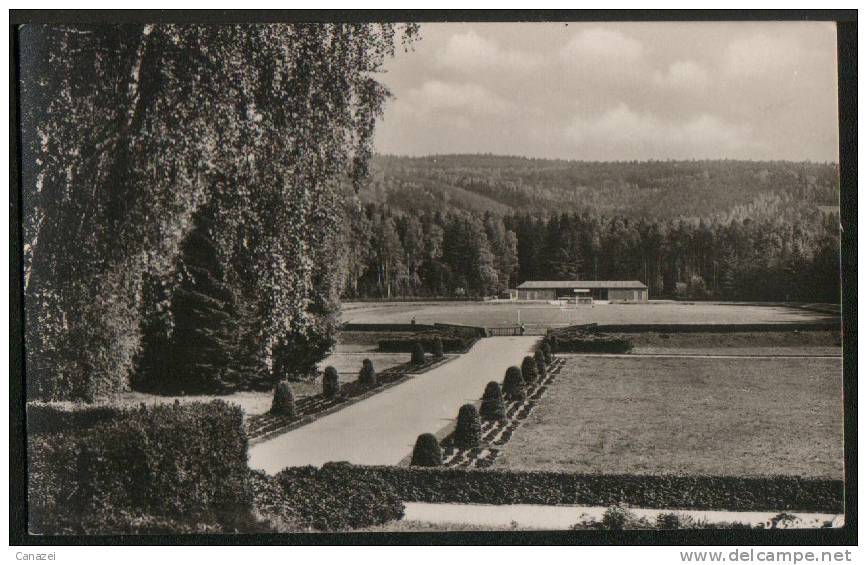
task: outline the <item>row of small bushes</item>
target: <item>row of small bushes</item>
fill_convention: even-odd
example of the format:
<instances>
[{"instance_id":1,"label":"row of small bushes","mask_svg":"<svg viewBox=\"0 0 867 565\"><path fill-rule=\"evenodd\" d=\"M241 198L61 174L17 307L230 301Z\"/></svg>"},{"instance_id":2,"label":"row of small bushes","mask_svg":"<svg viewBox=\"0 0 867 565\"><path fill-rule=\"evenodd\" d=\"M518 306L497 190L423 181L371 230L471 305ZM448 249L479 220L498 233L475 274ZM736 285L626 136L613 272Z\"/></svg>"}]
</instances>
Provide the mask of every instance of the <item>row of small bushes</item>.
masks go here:
<instances>
[{"instance_id":1,"label":"row of small bushes","mask_svg":"<svg viewBox=\"0 0 867 565\"><path fill-rule=\"evenodd\" d=\"M582 505L607 506L620 504L649 508L724 509L736 511L781 510L839 513L843 508L843 482L839 480L802 478L797 476L741 477L719 476L633 475L606 475L543 471L521 471L461 468L362 466L348 466L344 476L347 481L357 484L382 481L395 489L400 499L406 502L509 504Z\"/></svg>"},{"instance_id":2,"label":"row of small bushes","mask_svg":"<svg viewBox=\"0 0 867 565\"><path fill-rule=\"evenodd\" d=\"M329 366L324 369L322 376L322 396L327 399L347 398L356 396L380 384L378 375L371 360L365 357L362 362L362 366L358 374L357 382L343 385L339 382L339 374L333 366ZM282 380L275 386L270 413L294 419L298 416L294 393L289 380ZM412 349L411 366L418 367L427 363L424 350L420 343L416 343ZM442 342L437 338L434 342L433 353L433 359L441 359L444 355Z\"/></svg>"},{"instance_id":3,"label":"row of small bushes","mask_svg":"<svg viewBox=\"0 0 867 565\"><path fill-rule=\"evenodd\" d=\"M434 330L421 331L412 335L398 336L378 340L378 349L383 352L412 352L416 344L420 343L425 351L433 353L437 343L441 343L444 352L457 353L467 351L482 335L476 328L453 326L439 326Z\"/></svg>"},{"instance_id":4,"label":"row of small bushes","mask_svg":"<svg viewBox=\"0 0 867 565\"><path fill-rule=\"evenodd\" d=\"M582 328L562 328L550 331L542 342L549 345L554 352L559 353L569 352L574 353L609 353L616 354L629 352L632 348L632 343L624 337L589 331Z\"/></svg>"},{"instance_id":5,"label":"row of small bushes","mask_svg":"<svg viewBox=\"0 0 867 565\"><path fill-rule=\"evenodd\" d=\"M534 356L525 356L520 368L514 366L507 369L502 387L494 380L487 384L482 397L480 409L470 403L464 405L460 408L455 429L449 439L452 445L461 449L470 449L481 445L481 420L498 421L506 420L505 400L524 400L526 386L537 380L546 377L547 365L553 361L553 354L550 347L543 343L541 349L535 352ZM434 435L429 432L419 436L414 447L410 465L415 466L433 467L442 465L442 450Z\"/></svg>"},{"instance_id":6,"label":"row of small bushes","mask_svg":"<svg viewBox=\"0 0 867 565\"><path fill-rule=\"evenodd\" d=\"M171 533L256 531L247 464L247 444L241 408L220 401L208 403L173 404L135 408L89 407L70 410L61 407L38 405L28 406L28 487L29 527L31 532L47 534Z\"/></svg>"},{"instance_id":7,"label":"row of small bushes","mask_svg":"<svg viewBox=\"0 0 867 565\"><path fill-rule=\"evenodd\" d=\"M752 524L739 522L708 522L704 520L695 520L689 515L673 512L667 512L659 513L654 520L644 517L638 517L626 507L618 506L612 506L606 510L600 521L594 518L582 520L573 525L570 529L575 530L653 530L706 529L753 529ZM783 518L790 515L781 514L774 518Z\"/></svg>"}]
</instances>

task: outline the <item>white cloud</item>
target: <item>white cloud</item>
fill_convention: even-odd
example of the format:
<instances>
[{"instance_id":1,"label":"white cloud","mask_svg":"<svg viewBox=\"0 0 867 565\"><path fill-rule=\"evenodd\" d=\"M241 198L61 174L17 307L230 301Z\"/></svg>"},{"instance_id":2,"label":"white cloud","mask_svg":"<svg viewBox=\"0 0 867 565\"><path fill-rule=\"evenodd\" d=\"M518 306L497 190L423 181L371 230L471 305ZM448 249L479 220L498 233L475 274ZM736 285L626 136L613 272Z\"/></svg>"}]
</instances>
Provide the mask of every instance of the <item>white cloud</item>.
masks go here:
<instances>
[{"instance_id":1,"label":"white cloud","mask_svg":"<svg viewBox=\"0 0 867 565\"><path fill-rule=\"evenodd\" d=\"M437 63L441 66L464 72L475 72L490 68L522 71L534 68L543 63L543 59L538 55L517 50L501 48L495 41L486 39L473 31L452 35L446 44L436 55Z\"/></svg>"},{"instance_id":2,"label":"white cloud","mask_svg":"<svg viewBox=\"0 0 867 565\"><path fill-rule=\"evenodd\" d=\"M398 98L395 105L396 110L404 114L411 113L419 115L441 114L445 111L454 111L481 116L488 116L504 114L513 109L513 105L502 97L477 84L469 83L449 83L437 80L425 81L422 87L411 89L403 96Z\"/></svg>"},{"instance_id":3,"label":"white cloud","mask_svg":"<svg viewBox=\"0 0 867 565\"><path fill-rule=\"evenodd\" d=\"M699 64L692 61L678 61L671 64L665 72L656 71L653 75L652 81L656 86L673 89L681 91L688 91L692 90L699 91L705 90L710 82L710 78L707 70Z\"/></svg>"},{"instance_id":4,"label":"white cloud","mask_svg":"<svg viewBox=\"0 0 867 565\"><path fill-rule=\"evenodd\" d=\"M778 37L766 34L755 34L749 37L735 40L729 44L724 54L722 68L729 75L750 77L765 76L770 73L776 73L797 66L802 54L799 45L790 39Z\"/></svg>"},{"instance_id":5,"label":"white cloud","mask_svg":"<svg viewBox=\"0 0 867 565\"><path fill-rule=\"evenodd\" d=\"M560 51L560 57L565 61L577 61L615 60L625 63L635 61L641 58L644 52L644 47L641 42L616 31L600 28L594 28L581 31L563 46Z\"/></svg>"},{"instance_id":6,"label":"white cloud","mask_svg":"<svg viewBox=\"0 0 867 565\"><path fill-rule=\"evenodd\" d=\"M730 124L708 114L702 114L680 123L665 122L653 114L635 112L623 102L615 107L597 116L586 117L582 116L576 117L565 129L566 138L583 150L592 152L594 158L622 158L631 159L640 156L663 159L668 158L709 158L745 156L760 150L760 146L752 141L749 128ZM612 155L605 157L606 150L612 150Z\"/></svg>"}]
</instances>

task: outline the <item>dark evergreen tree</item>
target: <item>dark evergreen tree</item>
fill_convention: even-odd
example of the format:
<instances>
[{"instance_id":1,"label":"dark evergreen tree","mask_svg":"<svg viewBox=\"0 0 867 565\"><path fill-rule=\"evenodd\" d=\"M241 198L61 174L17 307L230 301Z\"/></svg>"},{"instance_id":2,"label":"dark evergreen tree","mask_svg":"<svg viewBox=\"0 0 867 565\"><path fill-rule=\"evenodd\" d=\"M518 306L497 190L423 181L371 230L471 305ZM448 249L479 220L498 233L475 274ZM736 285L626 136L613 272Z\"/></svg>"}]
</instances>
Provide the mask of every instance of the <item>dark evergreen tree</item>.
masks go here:
<instances>
[{"instance_id":1,"label":"dark evergreen tree","mask_svg":"<svg viewBox=\"0 0 867 565\"><path fill-rule=\"evenodd\" d=\"M174 288L166 311L159 319L160 323L150 324L143 328L143 352L139 367L143 377L137 385L142 389L163 393L223 393L246 388L261 388L264 383L256 380L255 362L245 350L239 323L240 315L235 303L235 294L226 280L224 264L212 235L212 211L206 207L199 210L193 220L193 228L181 245ZM266 388L269 379L263 379Z\"/></svg>"}]
</instances>

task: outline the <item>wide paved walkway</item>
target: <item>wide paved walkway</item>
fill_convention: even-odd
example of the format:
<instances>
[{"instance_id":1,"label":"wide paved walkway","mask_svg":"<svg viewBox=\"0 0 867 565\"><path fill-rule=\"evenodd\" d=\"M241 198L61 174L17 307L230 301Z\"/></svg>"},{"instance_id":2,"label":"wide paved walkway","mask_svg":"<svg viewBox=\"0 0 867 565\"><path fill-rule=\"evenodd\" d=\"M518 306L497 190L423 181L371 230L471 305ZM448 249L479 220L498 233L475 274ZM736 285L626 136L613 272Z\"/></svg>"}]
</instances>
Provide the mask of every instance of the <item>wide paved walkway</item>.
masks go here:
<instances>
[{"instance_id":1,"label":"wide paved walkway","mask_svg":"<svg viewBox=\"0 0 867 565\"><path fill-rule=\"evenodd\" d=\"M273 473L290 466L319 465L331 461L347 461L358 464L397 464L411 452L417 436L426 432L435 433L455 418L461 405L479 399L489 381L502 381L506 368L519 364L540 338L524 336L486 338L478 341L470 351L457 359L300 428L250 447L250 467Z\"/></svg>"}]
</instances>

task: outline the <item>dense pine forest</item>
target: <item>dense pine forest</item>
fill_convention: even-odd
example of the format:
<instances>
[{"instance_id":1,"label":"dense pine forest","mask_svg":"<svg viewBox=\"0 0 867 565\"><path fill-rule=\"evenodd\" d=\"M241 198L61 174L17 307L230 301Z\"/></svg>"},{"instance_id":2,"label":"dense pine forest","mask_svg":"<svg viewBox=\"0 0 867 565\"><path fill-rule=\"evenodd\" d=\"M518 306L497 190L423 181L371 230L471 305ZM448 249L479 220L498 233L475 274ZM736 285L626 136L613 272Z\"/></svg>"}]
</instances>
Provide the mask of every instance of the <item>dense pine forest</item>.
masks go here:
<instances>
[{"instance_id":1,"label":"dense pine forest","mask_svg":"<svg viewBox=\"0 0 867 565\"><path fill-rule=\"evenodd\" d=\"M580 162L477 155L452 155L418 158L381 156L374 159L374 179L355 196L348 192L343 229L344 298L426 296L487 296L530 279L638 279L649 285L651 297L742 300L839 301L839 225L837 176L834 164L737 161Z\"/></svg>"}]
</instances>

